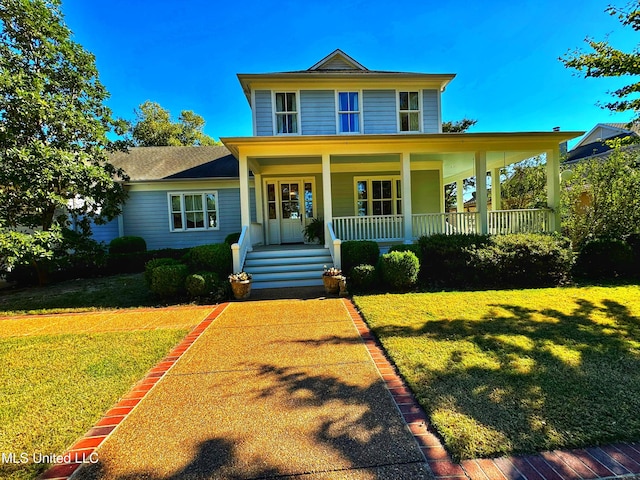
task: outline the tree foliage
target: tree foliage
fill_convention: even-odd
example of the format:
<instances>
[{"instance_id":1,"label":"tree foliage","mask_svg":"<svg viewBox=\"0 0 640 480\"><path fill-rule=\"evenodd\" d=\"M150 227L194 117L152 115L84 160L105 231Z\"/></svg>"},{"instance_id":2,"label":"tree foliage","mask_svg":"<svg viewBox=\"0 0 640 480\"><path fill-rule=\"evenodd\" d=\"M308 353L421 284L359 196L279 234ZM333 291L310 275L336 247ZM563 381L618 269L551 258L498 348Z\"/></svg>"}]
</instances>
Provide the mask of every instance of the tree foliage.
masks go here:
<instances>
[{"instance_id":1,"label":"tree foliage","mask_svg":"<svg viewBox=\"0 0 640 480\"><path fill-rule=\"evenodd\" d=\"M463 133L476 124L478 120L465 118L457 121L446 121L442 123L442 133ZM457 188L456 183L451 183L446 185L445 186L445 205L446 211L450 211L455 206L456 202ZM463 179L463 189L474 188L475 186L475 178L472 177Z\"/></svg>"},{"instance_id":2,"label":"tree foliage","mask_svg":"<svg viewBox=\"0 0 640 480\"><path fill-rule=\"evenodd\" d=\"M636 149L617 146L606 159L587 159L575 165L570 178L563 184L561 202L564 234L570 238L576 247L581 247L590 238L602 238L623 239L629 234L639 232L640 218L640 152Z\"/></svg>"},{"instance_id":3,"label":"tree foliage","mask_svg":"<svg viewBox=\"0 0 640 480\"><path fill-rule=\"evenodd\" d=\"M119 146L108 141L106 133L118 127L104 103L109 94L98 79L94 56L71 39L71 32L64 23L59 0L3 0L0 4L0 231L1 243L0 255L4 261L32 261L50 256L54 246L62 241L62 229L68 225L68 213L74 214L85 231L90 231L90 220L100 223L113 218L120 213L120 206L125 197L123 187L112 179L125 176L107 162L106 149Z\"/></svg>"},{"instance_id":4,"label":"tree foliage","mask_svg":"<svg viewBox=\"0 0 640 480\"><path fill-rule=\"evenodd\" d=\"M217 145L221 143L208 136L202 131L205 124L204 118L189 110L182 111L177 122L172 121L170 112L162 107L157 102L146 101L135 110L136 118L129 131L136 146L186 146Z\"/></svg>"},{"instance_id":5,"label":"tree foliage","mask_svg":"<svg viewBox=\"0 0 640 480\"><path fill-rule=\"evenodd\" d=\"M588 37L584 40L592 50L586 53L579 50L572 51L560 58L566 67L575 69L587 77L607 77L636 76L640 74L640 50L637 48L630 52L624 52L611 46L607 41L599 41ZM616 99L604 104L603 107L613 111L620 112L631 111L634 115L634 121L639 119L640 105L640 100L637 96L640 91L640 81L637 81L609 93ZM637 0L629 3L623 8L609 6L605 11L620 20L623 26L630 27L636 32L640 31L640 5Z\"/></svg>"},{"instance_id":6,"label":"tree foliage","mask_svg":"<svg viewBox=\"0 0 640 480\"><path fill-rule=\"evenodd\" d=\"M501 208L506 209L519 209L542 208L546 207L547 203L546 192L546 163L542 157L536 157L524 160L503 170L501 185Z\"/></svg>"}]
</instances>

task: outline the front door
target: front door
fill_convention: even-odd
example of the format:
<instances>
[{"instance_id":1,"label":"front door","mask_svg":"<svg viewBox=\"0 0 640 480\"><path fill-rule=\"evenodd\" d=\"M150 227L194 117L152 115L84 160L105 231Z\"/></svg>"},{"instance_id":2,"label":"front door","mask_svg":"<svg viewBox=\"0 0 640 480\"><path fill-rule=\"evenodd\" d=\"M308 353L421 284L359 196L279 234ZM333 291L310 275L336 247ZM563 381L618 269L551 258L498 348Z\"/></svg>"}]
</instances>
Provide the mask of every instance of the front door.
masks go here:
<instances>
[{"instance_id":1,"label":"front door","mask_svg":"<svg viewBox=\"0 0 640 480\"><path fill-rule=\"evenodd\" d=\"M301 204L301 189L302 183L298 181L279 181L280 205L280 225L281 243L298 243L303 242L304 215L303 204Z\"/></svg>"}]
</instances>

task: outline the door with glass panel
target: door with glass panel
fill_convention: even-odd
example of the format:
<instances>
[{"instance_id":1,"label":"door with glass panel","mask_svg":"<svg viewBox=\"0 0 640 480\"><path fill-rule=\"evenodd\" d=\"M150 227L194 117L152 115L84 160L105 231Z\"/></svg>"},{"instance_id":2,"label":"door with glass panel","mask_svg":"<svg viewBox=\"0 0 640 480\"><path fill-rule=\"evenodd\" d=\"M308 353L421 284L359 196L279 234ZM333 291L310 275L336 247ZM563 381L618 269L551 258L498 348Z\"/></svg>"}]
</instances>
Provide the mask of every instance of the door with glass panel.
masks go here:
<instances>
[{"instance_id":1,"label":"door with glass panel","mask_svg":"<svg viewBox=\"0 0 640 480\"><path fill-rule=\"evenodd\" d=\"M270 244L287 243L299 243L304 241L303 229L314 214L313 195L313 185L311 181L294 179L287 179L278 181L268 181L266 187L266 202L269 230L268 236Z\"/></svg>"}]
</instances>

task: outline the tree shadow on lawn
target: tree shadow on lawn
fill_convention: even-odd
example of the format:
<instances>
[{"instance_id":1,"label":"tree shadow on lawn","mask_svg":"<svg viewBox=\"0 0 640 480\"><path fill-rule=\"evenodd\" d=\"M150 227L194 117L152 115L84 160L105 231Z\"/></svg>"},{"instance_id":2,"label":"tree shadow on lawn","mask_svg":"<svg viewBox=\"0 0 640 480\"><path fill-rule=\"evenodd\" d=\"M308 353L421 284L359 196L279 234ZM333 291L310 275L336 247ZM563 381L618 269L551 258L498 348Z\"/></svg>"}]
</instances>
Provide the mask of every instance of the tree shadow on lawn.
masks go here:
<instances>
[{"instance_id":1,"label":"tree shadow on lawn","mask_svg":"<svg viewBox=\"0 0 640 480\"><path fill-rule=\"evenodd\" d=\"M517 305L494 304L490 313L478 320L428 320L418 328L399 325L379 326L372 329L382 341L444 440L454 459L497 456L503 454L528 453L561 447L578 447L640 439L640 320L623 305L613 300L604 300L599 305L579 298L570 314L551 309L527 309Z\"/></svg>"}]
</instances>

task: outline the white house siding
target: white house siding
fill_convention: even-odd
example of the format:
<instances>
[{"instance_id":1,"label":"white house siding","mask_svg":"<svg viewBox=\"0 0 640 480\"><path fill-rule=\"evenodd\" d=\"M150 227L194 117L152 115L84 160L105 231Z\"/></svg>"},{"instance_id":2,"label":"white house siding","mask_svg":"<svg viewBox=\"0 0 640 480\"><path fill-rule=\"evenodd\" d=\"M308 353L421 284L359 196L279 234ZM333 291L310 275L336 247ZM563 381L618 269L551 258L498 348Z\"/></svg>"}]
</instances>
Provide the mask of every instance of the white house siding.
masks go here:
<instances>
[{"instance_id":1,"label":"white house siding","mask_svg":"<svg viewBox=\"0 0 640 480\"><path fill-rule=\"evenodd\" d=\"M177 232L171 232L169 224L168 197L168 192L173 190L157 191L135 191L131 192L124 208L124 236L139 236L145 239L148 250L167 248L185 248L198 245L223 242L227 235L241 230L240 203L240 193L239 188L219 188L211 187L218 192L218 217L220 228L215 230ZM250 193L252 210L251 219L255 222L255 192L251 188ZM189 190L180 190L184 193Z\"/></svg>"},{"instance_id":2,"label":"white house siding","mask_svg":"<svg viewBox=\"0 0 640 480\"><path fill-rule=\"evenodd\" d=\"M363 110L364 130L364 134L379 134L396 133L398 129L397 125L396 94L395 90L364 90L362 105Z\"/></svg>"},{"instance_id":3,"label":"white house siding","mask_svg":"<svg viewBox=\"0 0 640 480\"><path fill-rule=\"evenodd\" d=\"M329 135L336 134L335 92L332 90L302 90L300 93L300 108L302 135Z\"/></svg>"},{"instance_id":4,"label":"white house siding","mask_svg":"<svg viewBox=\"0 0 640 480\"><path fill-rule=\"evenodd\" d=\"M439 131L438 99L438 90L423 90L423 133L438 133Z\"/></svg>"},{"instance_id":5,"label":"white house siding","mask_svg":"<svg viewBox=\"0 0 640 480\"><path fill-rule=\"evenodd\" d=\"M255 113L256 131L256 136L269 136L273 135L273 120L271 90L258 90L254 92L255 98L255 102L254 109Z\"/></svg>"}]
</instances>

